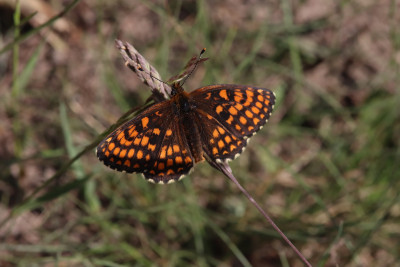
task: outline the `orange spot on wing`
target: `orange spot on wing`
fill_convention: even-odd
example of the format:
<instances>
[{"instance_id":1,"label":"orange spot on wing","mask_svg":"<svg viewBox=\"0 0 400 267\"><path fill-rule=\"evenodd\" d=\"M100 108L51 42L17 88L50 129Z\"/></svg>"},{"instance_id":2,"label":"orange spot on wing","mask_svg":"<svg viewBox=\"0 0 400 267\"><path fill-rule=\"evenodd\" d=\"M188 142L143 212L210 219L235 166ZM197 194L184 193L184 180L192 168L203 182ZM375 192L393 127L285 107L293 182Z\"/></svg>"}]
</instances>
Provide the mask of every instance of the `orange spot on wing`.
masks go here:
<instances>
[{"instance_id":1,"label":"orange spot on wing","mask_svg":"<svg viewBox=\"0 0 400 267\"><path fill-rule=\"evenodd\" d=\"M160 129L159 128L155 128L153 131L153 134L160 135Z\"/></svg>"},{"instance_id":2,"label":"orange spot on wing","mask_svg":"<svg viewBox=\"0 0 400 267\"><path fill-rule=\"evenodd\" d=\"M170 168L167 172L167 175L175 174L175 172L171 169Z\"/></svg>"},{"instance_id":3,"label":"orange spot on wing","mask_svg":"<svg viewBox=\"0 0 400 267\"><path fill-rule=\"evenodd\" d=\"M143 136L141 144L142 146L146 146L149 140L149 137L145 136Z\"/></svg>"},{"instance_id":4,"label":"orange spot on wing","mask_svg":"<svg viewBox=\"0 0 400 267\"><path fill-rule=\"evenodd\" d=\"M132 138L135 138L138 134L138 133L135 129L135 127L133 127L129 130L128 134L129 132L129 136Z\"/></svg>"},{"instance_id":5,"label":"orange spot on wing","mask_svg":"<svg viewBox=\"0 0 400 267\"><path fill-rule=\"evenodd\" d=\"M105 153L106 157L109 157L110 154L109 151L106 151Z\"/></svg>"},{"instance_id":6,"label":"orange spot on wing","mask_svg":"<svg viewBox=\"0 0 400 267\"><path fill-rule=\"evenodd\" d=\"M254 129L254 127L253 126L249 126L248 129L248 131L253 131Z\"/></svg>"},{"instance_id":7,"label":"orange spot on wing","mask_svg":"<svg viewBox=\"0 0 400 267\"><path fill-rule=\"evenodd\" d=\"M230 114L235 115L237 115L237 111L234 107L230 107L228 110Z\"/></svg>"},{"instance_id":8,"label":"orange spot on wing","mask_svg":"<svg viewBox=\"0 0 400 267\"><path fill-rule=\"evenodd\" d=\"M240 92L235 92L235 95L238 97L243 98L243 94Z\"/></svg>"},{"instance_id":9,"label":"orange spot on wing","mask_svg":"<svg viewBox=\"0 0 400 267\"><path fill-rule=\"evenodd\" d=\"M134 143L134 145L138 146L140 143L142 139L140 138L136 138L133 143Z\"/></svg>"},{"instance_id":10,"label":"orange spot on wing","mask_svg":"<svg viewBox=\"0 0 400 267\"><path fill-rule=\"evenodd\" d=\"M110 143L108 146L108 150L112 151L110 150L114 149L115 145L114 143Z\"/></svg>"},{"instance_id":11,"label":"orange spot on wing","mask_svg":"<svg viewBox=\"0 0 400 267\"><path fill-rule=\"evenodd\" d=\"M270 101L269 100L265 100L264 102L266 106L267 104L267 107L270 103Z\"/></svg>"},{"instance_id":12,"label":"orange spot on wing","mask_svg":"<svg viewBox=\"0 0 400 267\"><path fill-rule=\"evenodd\" d=\"M207 99L206 100L210 99L211 95L210 91L208 94L207 92L207 96L203 99Z\"/></svg>"},{"instance_id":13,"label":"orange spot on wing","mask_svg":"<svg viewBox=\"0 0 400 267\"><path fill-rule=\"evenodd\" d=\"M160 153L160 159L165 159L166 158L166 154L167 146L163 146Z\"/></svg>"},{"instance_id":14,"label":"orange spot on wing","mask_svg":"<svg viewBox=\"0 0 400 267\"><path fill-rule=\"evenodd\" d=\"M232 144L230 147L230 151L232 151L238 148L236 146Z\"/></svg>"},{"instance_id":15,"label":"orange spot on wing","mask_svg":"<svg viewBox=\"0 0 400 267\"><path fill-rule=\"evenodd\" d=\"M145 158L146 161L149 161L150 159L150 154L147 154Z\"/></svg>"},{"instance_id":16,"label":"orange spot on wing","mask_svg":"<svg viewBox=\"0 0 400 267\"><path fill-rule=\"evenodd\" d=\"M169 156L171 156L173 152L172 149L172 147L168 147L167 154Z\"/></svg>"},{"instance_id":17,"label":"orange spot on wing","mask_svg":"<svg viewBox=\"0 0 400 267\"><path fill-rule=\"evenodd\" d=\"M233 116L231 114L228 119L225 121L229 124L231 124L233 120Z\"/></svg>"},{"instance_id":18,"label":"orange spot on wing","mask_svg":"<svg viewBox=\"0 0 400 267\"><path fill-rule=\"evenodd\" d=\"M258 95L257 98L259 101L263 102L264 101L264 97L262 95Z\"/></svg>"},{"instance_id":19,"label":"orange spot on wing","mask_svg":"<svg viewBox=\"0 0 400 267\"><path fill-rule=\"evenodd\" d=\"M166 136L171 136L172 134L172 130L170 129L169 128L166 132Z\"/></svg>"},{"instance_id":20,"label":"orange spot on wing","mask_svg":"<svg viewBox=\"0 0 400 267\"><path fill-rule=\"evenodd\" d=\"M123 144L128 147L134 142L131 141L125 141L127 142Z\"/></svg>"},{"instance_id":21,"label":"orange spot on wing","mask_svg":"<svg viewBox=\"0 0 400 267\"><path fill-rule=\"evenodd\" d=\"M130 149L128 153L128 157L131 158L133 157L135 150L136 149Z\"/></svg>"},{"instance_id":22,"label":"orange spot on wing","mask_svg":"<svg viewBox=\"0 0 400 267\"><path fill-rule=\"evenodd\" d=\"M249 97L253 97L254 95L253 90L252 92L252 88L249 87L247 91L246 90L246 95Z\"/></svg>"},{"instance_id":23,"label":"orange spot on wing","mask_svg":"<svg viewBox=\"0 0 400 267\"><path fill-rule=\"evenodd\" d=\"M239 111L243 109L243 105L239 104L241 103L236 103L236 105L234 106L238 111L239 109Z\"/></svg>"},{"instance_id":24,"label":"orange spot on wing","mask_svg":"<svg viewBox=\"0 0 400 267\"><path fill-rule=\"evenodd\" d=\"M122 158L124 158L126 155L127 151L128 150L125 149L121 150L119 157Z\"/></svg>"},{"instance_id":25,"label":"orange spot on wing","mask_svg":"<svg viewBox=\"0 0 400 267\"><path fill-rule=\"evenodd\" d=\"M173 160L172 159L168 159L167 161L167 165L168 167L173 165Z\"/></svg>"},{"instance_id":26,"label":"orange spot on wing","mask_svg":"<svg viewBox=\"0 0 400 267\"><path fill-rule=\"evenodd\" d=\"M215 147L213 147L212 152L213 155L218 155L218 149Z\"/></svg>"},{"instance_id":27,"label":"orange spot on wing","mask_svg":"<svg viewBox=\"0 0 400 267\"><path fill-rule=\"evenodd\" d=\"M247 120L242 116L240 116L239 120L241 124L242 123L244 126L247 122Z\"/></svg>"},{"instance_id":28,"label":"orange spot on wing","mask_svg":"<svg viewBox=\"0 0 400 267\"><path fill-rule=\"evenodd\" d=\"M186 159L184 160L186 164L188 164L192 162L191 158L188 156L184 158Z\"/></svg>"},{"instance_id":29,"label":"orange spot on wing","mask_svg":"<svg viewBox=\"0 0 400 267\"><path fill-rule=\"evenodd\" d=\"M148 147L149 150L154 151L155 151L156 145L154 144L149 144Z\"/></svg>"},{"instance_id":30,"label":"orange spot on wing","mask_svg":"<svg viewBox=\"0 0 400 267\"><path fill-rule=\"evenodd\" d=\"M118 135L117 139L118 141L122 139L124 136L124 132L120 132Z\"/></svg>"},{"instance_id":31,"label":"orange spot on wing","mask_svg":"<svg viewBox=\"0 0 400 267\"><path fill-rule=\"evenodd\" d=\"M261 102L257 102L255 103L256 107L257 107L261 109L262 107L262 103Z\"/></svg>"},{"instance_id":32,"label":"orange spot on wing","mask_svg":"<svg viewBox=\"0 0 400 267\"><path fill-rule=\"evenodd\" d=\"M253 112L252 114L248 109L247 111L246 109L245 114L248 118L253 118L254 114L253 116Z\"/></svg>"},{"instance_id":33,"label":"orange spot on wing","mask_svg":"<svg viewBox=\"0 0 400 267\"><path fill-rule=\"evenodd\" d=\"M218 142L218 146L221 150L225 145L224 142L221 140L219 140Z\"/></svg>"},{"instance_id":34,"label":"orange spot on wing","mask_svg":"<svg viewBox=\"0 0 400 267\"><path fill-rule=\"evenodd\" d=\"M225 130L219 126L217 127L219 128L217 128L219 132L219 133L223 135L225 132Z\"/></svg>"},{"instance_id":35,"label":"orange spot on wing","mask_svg":"<svg viewBox=\"0 0 400 267\"><path fill-rule=\"evenodd\" d=\"M225 141L228 145L232 140L230 136L226 136L225 139Z\"/></svg>"},{"instance_id":36,"label":"orange spot on wing","mask_svg":"<svg viewBox=\"0 0 400 267\"><path fill-rule=\"evenodd\" d=\"M141 159L143 158L143 152L140 150L138 150L136 157L136 158L140 160Z\"/></svg>"},{"instance_id":37,"label":"orange spot on wing","mask_svg":"<svg viewBox=\"0 0 400 267\"><path fill-rule=\"evenodd\" d=\"M149 118L148 117L144 117L143 119L142 117L142 127L145 128L147 127L149 120Z\"/></svg>"},{"instance_id":38,"label":"orange spot on wing","mask_svg":"<svg viewBox=\"0 0 400 267\"><path fill-rule=\"evenodd\" d=\"M141 166L137 163L135 164L134 164L133 168L137 169Z\"/></svg>"},{"instance_id":39,"label":"orange spot on wing","mask_svg":"<svg viewBox=\"0 0 400 267\"><path fill-rule=\"evenodd\" d=\"M158 164L158 170L164 170L165 166L165 164L161 162L161 163Z\"/></svg>"},{"instance_id":40,"label":"orange spot on wing","mask_svg":"<svg viewBox=\"0 0 400 267\"><path fill-rule=\"evenodd\" d=\"M251 107L252 112L255 114L259 114L260 110L256 107L252 106L254 107ZM257 103L259 103L258 101Z\"/></svg>"},{"instance_id":41,"label":"orange spot on wing","mask_svg":"<svg viewBox=\"0 0 400 267\"><path fill-rule=\"evenodd\" d=\"M124 165L128 167L130 167L131 164L129 160L125 160Z\"/></svg>"},{"instance_id":42,"label":"orange spot on wing","mask_svg":"<svg viewBox=\"0 0 400 267\"><path fill-rule=\"evenodd\" d=\"M248 98L244 104L242 105L246 106L250 106L253 102L254 101L253 98Z\"/></svg>"},{"instance_id":43,"label":"orange spot on wing","mask_svg":"<svg viewBox=\"0 0 400 267\"><path fill-rule=\"evenodd\" d=\"M255 125L259 125L257 124L261 121L257 118L254 118L253 121Z\"/></svg>"},{"instance_id":44,"label":"orange spot on wing","mask_svg":"<svg viewBox=\"0 0 400 267\"><path fill-rule=\"evenodd\" d=\"M173 145L173 151L176 153L180 151L180 149L178 145Z\"/></svg>"},{"instance_id":45,"label":"orange spot on wing","mask_svg":"<svg viewBox=\"0 0 400 267\"><path fill-rule=\"evenodd\" d=\"M219 134L217 130L218 129L214 129L213 133L213 137L216 138L220 135Z\"/></svg>"},{"instance_id":46,"label":"orange spot on wing","mask_svg":"<svg viewBox=\"0 0 400 267\"><path fill-rule=\"evenodd\" d=\"M120 151L120 148L118 147L114 149L113 153L116 157L119 153Z\"/></svg>"},{"instance_id":47,"label":"orange spot on wing","mask_svg":"<svg viewBox=\"0 0 400 267\"><path fill-rule=\"evenodd\" d=\"M120 141L121 146L122 145L126 145L124 144L128 141L123 137Z\"/></svg>"},{"instance_id":48,"label":"orange spot on wing","mask_svg":"<svg viewBox=\"0 0 400 267\"><path fill-rule=\"evenodd\" d=\"M227 91L225 90L221 90L219 93L220 97L224 98L225 100L229 100L228 96L227 95Z\"/></svg>"},{"instance_id":49,"label":"orange spot on wing","mask_svg":"<svg viewBox=\"0 0 400 267\"><path fill-rule=\"evenodd\" d=\"M121 160L119 160L115 163L118 165L121 165L122 164Z\"/></svg>"},{"instance_id":50,"label":"orange spot on wing","mask_svg":"<svg viewBox=\"0 0 400 267\"><path fill-rule=\"evenodd\" d=\"M175 162L178 164L182 164L183 162L183 161L182 157L179 156L175 158Z\"/></svg>"},{"instance_id":51,"label":"orange spot on wing","mask_svg":"<svg viewBox=\"0 0 400 267\"><path fill-rule=\"evenodd\" d=\"M220 105L219 104L216 108L217 115L218 114L219 114L223 111L223 107Z\"/></svg>"}]
</instances>

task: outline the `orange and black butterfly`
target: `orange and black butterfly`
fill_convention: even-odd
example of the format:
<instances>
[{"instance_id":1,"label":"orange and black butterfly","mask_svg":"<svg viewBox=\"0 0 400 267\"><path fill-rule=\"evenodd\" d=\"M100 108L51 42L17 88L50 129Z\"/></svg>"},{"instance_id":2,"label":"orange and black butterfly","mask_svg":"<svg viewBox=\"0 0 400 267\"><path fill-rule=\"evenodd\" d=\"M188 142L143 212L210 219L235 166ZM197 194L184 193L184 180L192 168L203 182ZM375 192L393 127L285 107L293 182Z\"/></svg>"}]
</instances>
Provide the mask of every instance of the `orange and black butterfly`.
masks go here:
<instances>
[{"instance_id":1,"label":"orange and black butterfly","mask_svg":"<svg viewBox=\"0 0 400 267\"><path fill-rule=\"evenodd\" d=\"M205 86L189 93L185 92L182 86L183 83L175 82L171 85L171 98L155 104L118 128L106 137L99 145L97 149L97 156L105 165L118 171L125 171L129 173L142 173L148 181L156 183L170 183L180 179L190 171L196 163L205 160L217 163L234 159L242 152L248 141L267 121L274 107L275 99L274 93L268 89L241 85L227 84ZM196 63L200 62L200 56Z\"/></svg>"}]
</instances>

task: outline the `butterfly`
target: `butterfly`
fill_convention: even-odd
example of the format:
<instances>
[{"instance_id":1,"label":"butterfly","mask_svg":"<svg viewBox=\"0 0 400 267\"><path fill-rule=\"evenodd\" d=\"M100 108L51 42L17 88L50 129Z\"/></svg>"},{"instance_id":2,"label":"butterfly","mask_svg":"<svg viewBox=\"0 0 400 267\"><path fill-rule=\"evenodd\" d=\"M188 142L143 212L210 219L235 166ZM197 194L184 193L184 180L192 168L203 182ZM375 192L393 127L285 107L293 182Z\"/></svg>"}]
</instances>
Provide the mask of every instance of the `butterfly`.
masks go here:
<instances>
[{"instance_id":1,"label":"butterfly","mask_svg":"<svg viewBox=\"0 0 400 267\"><path fill-rule=\"evenodd\" d=\"M250 137L262 128L269 118L276 102L274 93L268 89L243 85L225 84L205 86L188 93L182 87L183 82L178 81L171 84L171 97L149 107L132 119L119 127L101 141L97 148L97 157L107 166L115 170L130 173L142 173L146 180L155 183L171 183L181 179L190 172L196 163L206 160L210 162L219 163L235 159L241 154L248 142Z\"/></svg>"}]
</instances>

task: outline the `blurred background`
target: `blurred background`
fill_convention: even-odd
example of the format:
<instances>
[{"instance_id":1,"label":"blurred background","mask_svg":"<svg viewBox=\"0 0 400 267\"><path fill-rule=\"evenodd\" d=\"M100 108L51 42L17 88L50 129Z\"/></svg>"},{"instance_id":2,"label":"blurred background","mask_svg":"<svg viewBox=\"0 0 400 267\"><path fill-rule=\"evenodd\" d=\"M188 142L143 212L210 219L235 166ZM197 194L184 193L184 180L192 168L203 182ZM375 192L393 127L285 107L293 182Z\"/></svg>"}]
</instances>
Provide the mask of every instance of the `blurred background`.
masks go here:
<instances>
[{"instance_id":1,"label":"blurred background","mask_svg":"<svg viewBox=\"0 0 400 267\"><path fill-rule=\"evenodd\" d=\"M270 121L251 141L245 152L231 164L233 173L314 266L400 266L400 204L399 200L400 152L400 74L400 2L393 0L318 0L138 1L134 0L98 1L0 0L0 266L305 266L232 182L205 163L198 164L193 173L180 182L164 186L149 184L139 175L114 172L100 163L93 152L102 134L129 109L144 104L151 91L126 67L114 43L116 38L129 42L158 70L164 80L180 72L187 61L206 46L209 60L201 64L185 85L187 92L209 84L232 83L270 88L277 94L277 102ZM76 161L70 166L66 164L76 155Z\"/></svg>"}]
</instances>

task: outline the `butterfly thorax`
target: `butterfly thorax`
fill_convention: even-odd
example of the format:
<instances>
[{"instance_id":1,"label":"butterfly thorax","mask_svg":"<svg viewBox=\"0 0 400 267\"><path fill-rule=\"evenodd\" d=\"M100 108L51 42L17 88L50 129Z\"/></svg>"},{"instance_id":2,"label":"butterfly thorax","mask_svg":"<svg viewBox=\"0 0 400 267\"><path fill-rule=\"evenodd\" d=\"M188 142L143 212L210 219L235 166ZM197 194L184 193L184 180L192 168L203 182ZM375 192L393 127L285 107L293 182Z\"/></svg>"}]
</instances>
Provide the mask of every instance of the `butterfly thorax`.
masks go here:
<instances>
[{"instance_id":1,"label":"butterfly thorax","mask_svg":"<svg viewBox=\"0 0 400 267\"><path fill-rule=\"evenodd\" d=\"M179 125L182 125L182 129L185 134L186 140L181 140L187 143L190 149L190 152L195 161L198 162L204 160L201 142L199 130L197 123L193 118L195 118L194 113L196 109L195 103L192 102L188 93L185 92L181 86L182 90L171 98L174 108L173 107L175 119L179 121Z\"/></svg>"}]
</instances>

